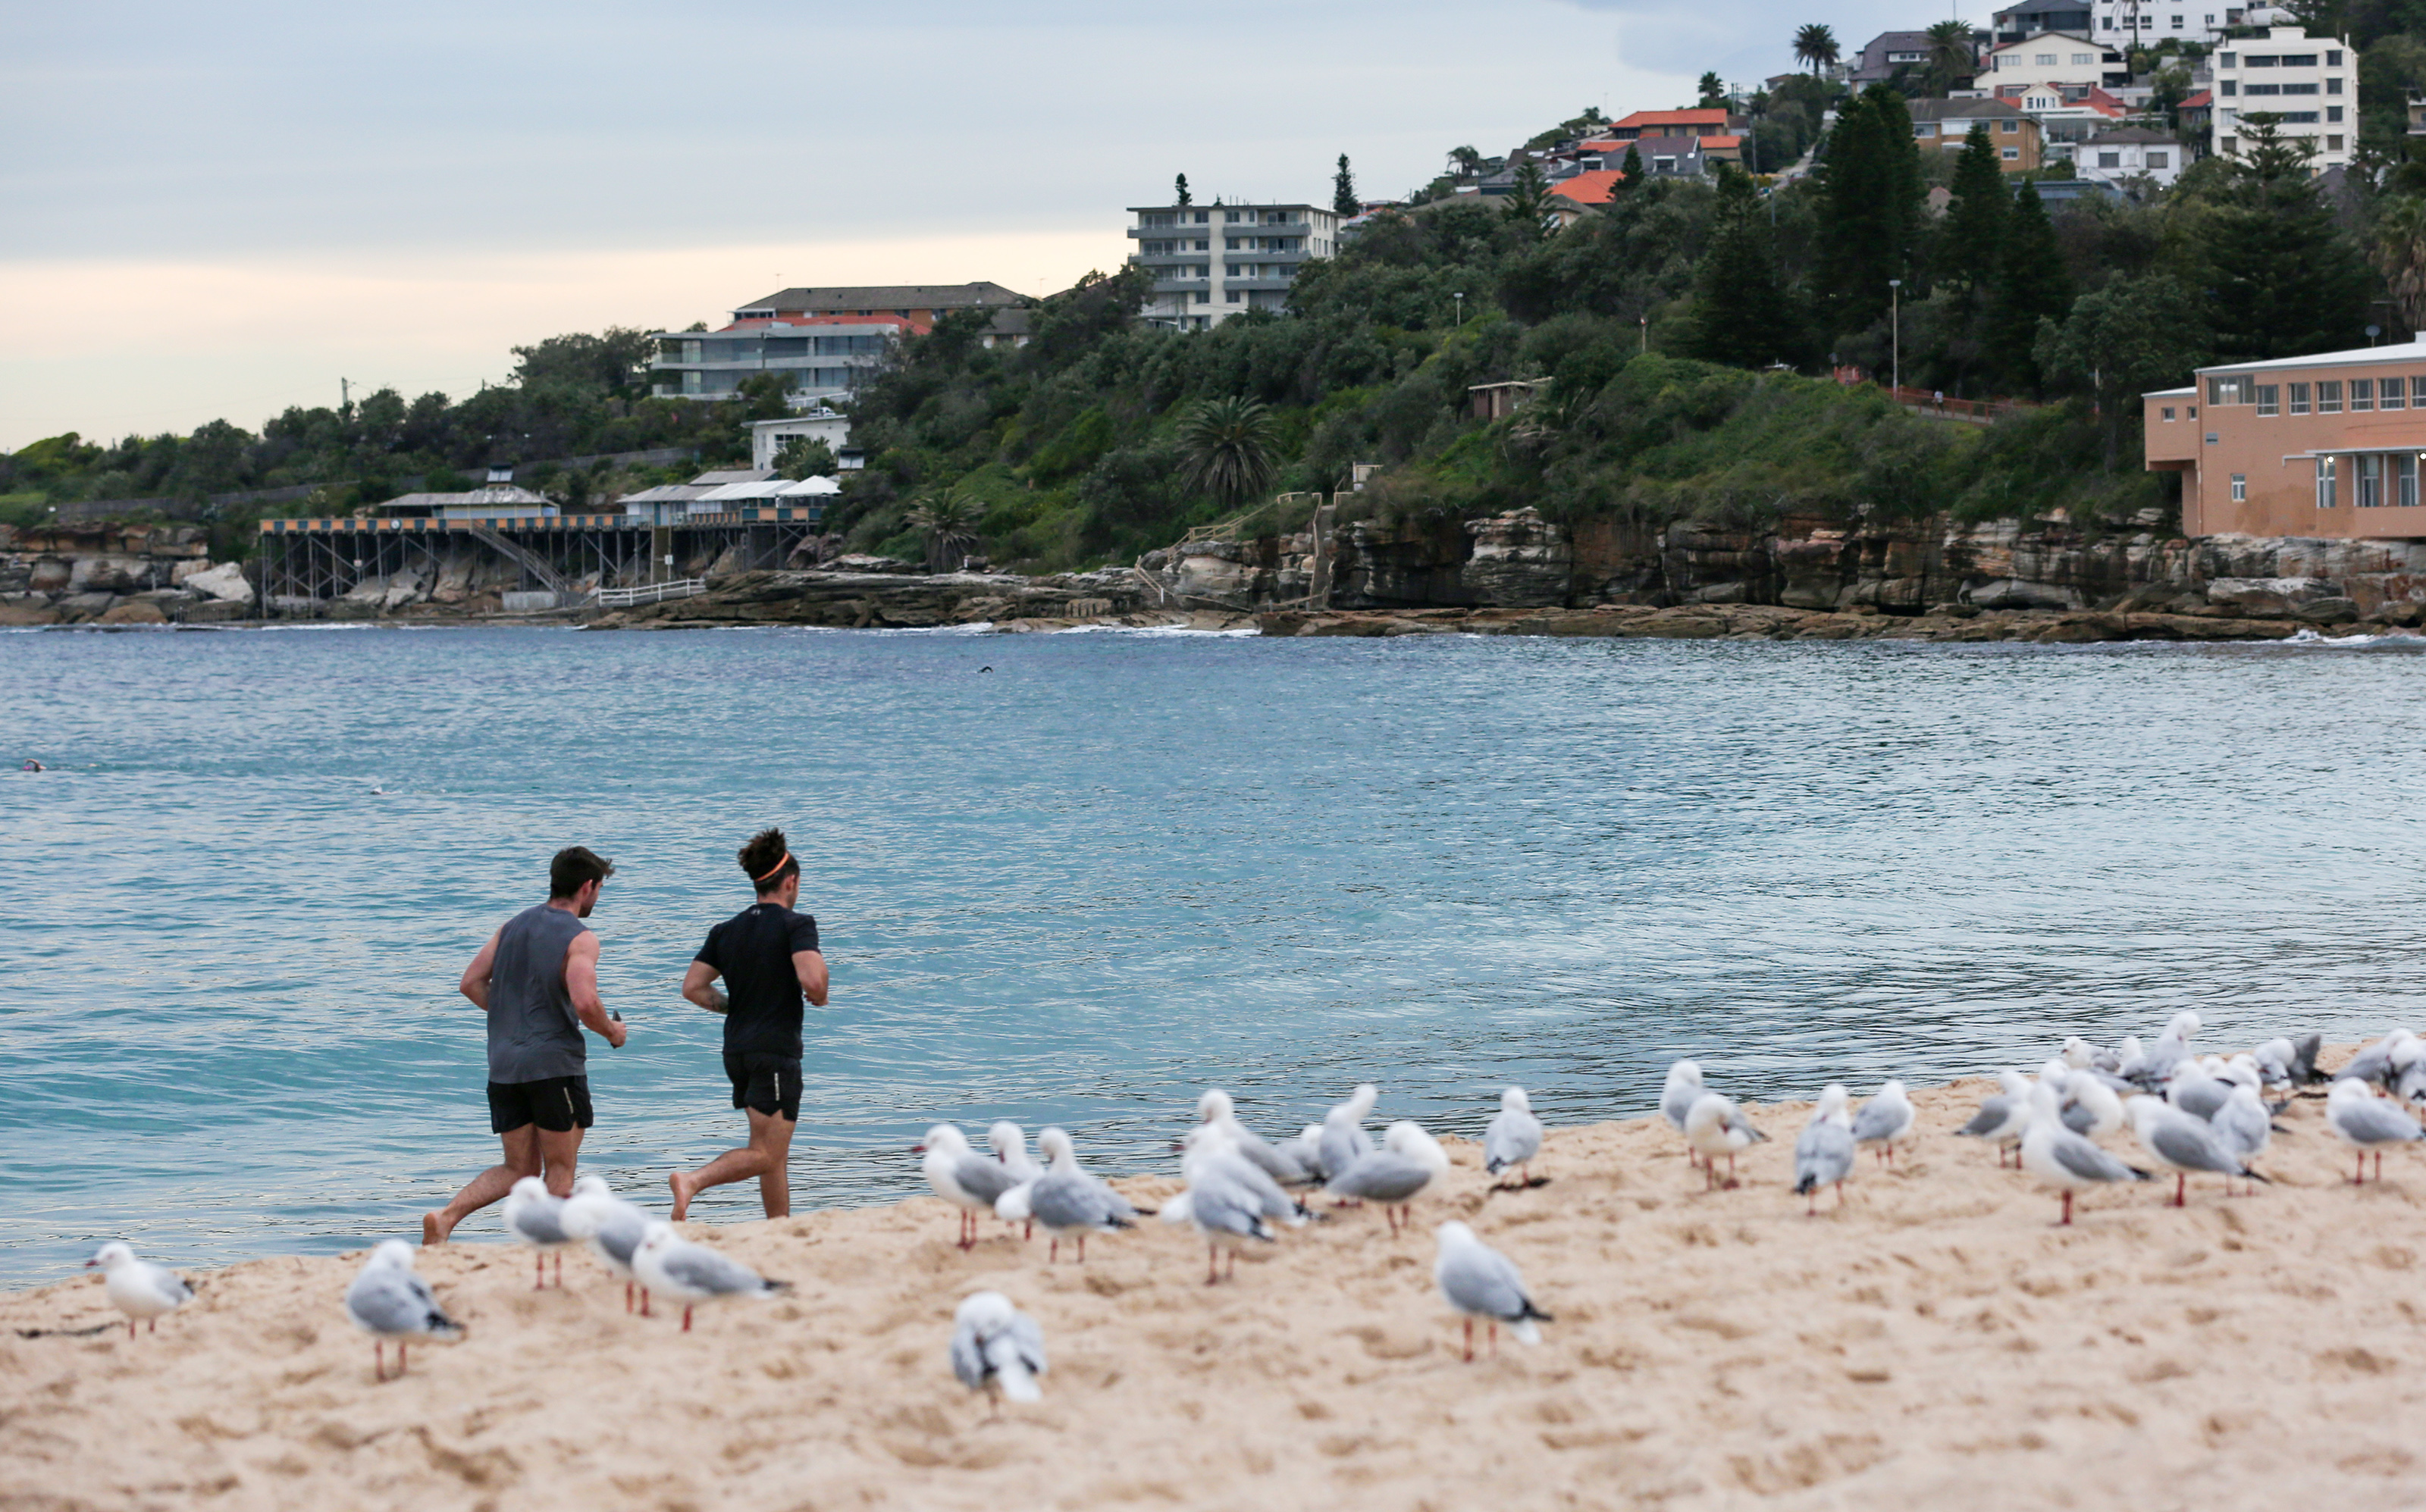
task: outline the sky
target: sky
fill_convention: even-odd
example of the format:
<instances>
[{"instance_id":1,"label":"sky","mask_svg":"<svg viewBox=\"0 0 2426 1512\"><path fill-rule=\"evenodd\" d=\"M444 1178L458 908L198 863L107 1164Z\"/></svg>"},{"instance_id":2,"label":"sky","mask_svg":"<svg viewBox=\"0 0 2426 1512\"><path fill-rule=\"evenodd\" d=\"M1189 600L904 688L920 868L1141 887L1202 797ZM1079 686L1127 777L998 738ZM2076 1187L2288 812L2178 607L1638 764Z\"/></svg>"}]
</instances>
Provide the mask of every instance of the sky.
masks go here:
<instances>
[{"instance_id":1,"label":"sky","mask_svg":"<svg viewBox=\"0 0 2426 1512\"><path fill-rule=\"evenodd\" d=\"M1027 294L1051 292L1125 255L1126 205L1168 202L1173 174L1186 171L1197 198L1327 201L1335 157L1347 152L1366 197L1396 197L1431 180L1455 145L1498 153L1590 105L1610 113L1687 105L1705 68L1742 85L1790 68L1794 28L1825 20L1849 52L1879 30L1941 19L1890 0L1715 7L1681 0L1233 0L1222 7L1043 0L1020 8L938 0L905 9L826 1L442 0L412 6L0 1L0 450L70 429L94 440L180 430L220 417L251 428L289 405L335 404L345 383L460 395L508 375L511 346L614 324L678 330L789 284L996 281Z\"/></svg>"}]
</instances>

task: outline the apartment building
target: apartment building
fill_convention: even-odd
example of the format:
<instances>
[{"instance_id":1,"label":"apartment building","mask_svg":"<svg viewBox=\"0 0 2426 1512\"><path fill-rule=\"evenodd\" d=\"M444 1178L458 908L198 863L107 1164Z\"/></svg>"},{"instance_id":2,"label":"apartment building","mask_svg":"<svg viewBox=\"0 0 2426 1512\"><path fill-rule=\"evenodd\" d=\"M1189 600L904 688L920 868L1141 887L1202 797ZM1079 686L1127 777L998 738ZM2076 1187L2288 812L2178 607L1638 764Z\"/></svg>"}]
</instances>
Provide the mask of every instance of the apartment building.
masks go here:
<instances>
[{"instance_id":1,"label":"apartment building","mask_svg":"<svg viewBox=\"0 0 2426 1512\"><path fill-rule=\"evenodd\" d=\"M2143 394L2145 467L2182 474L2183 528L2187 536L2239 534L2353 539L2426 538L2426 502L2421 502L2419 470L2426 448L2426 340L2253 363L2226 364L2198 370L2192 386Z\"/></svg>"},{"instance_id":2,"label":"apartment building","mask_svg":"<svg viewBox=\"0 0 2426 1512\"><path fill-rule=\"evenodd\" d=\"M2240 26L2247 12L2242 5L2224 5L2217 0L2095 0L2094 32L2099 39L2117 45L2150 44L2168 37L2192 41L2220 40L2227 27Z\"/></svg>"},{"instance_id":3,"label":"apartment building","mask_svg":"<svg viewBox=\"0 0 2426 1512\"><path fill-rule=\"evenodd\" d=\"M1973 125L1985 125L2004 173L2032 172L2043 165L2043 140L2040 123L2013 104L1996 99L1913 100L1906 105L1914 122L1915 136L1921 149L1959 153L1965 147Z\"/></svg>"},{"instance_id":4,"label":"apartment building","mask_svg":"<svg viewBox=\"0 0 2426 1512\"><path fill-rule=\"evenodd\" d=\"M1247 309L1281 309L1298 271L1308 259L1335 254L1338 217L1328 207L1309 203L1218 205L1128 207L1135 221L1126 233L1137 246L1127 261L1150 270L1156 281L1142 314L1154 323L1199 330Z\"/></svg>"},{"instance_id":5,"label":"apartment building","mask_svg":"<svg viewBox=\"0 0 2426 1512\"><path fill-rule=\"evenodd\" d=\"M2357 137L2357 57L2343 39L2309 37L2302 26L2268 26L2265 39L2242 38L2222 44L2213 56L2213 107L2208 127L2211 152L2238 156L2245 116L2261 112L2275 115L2283 138L2305 138L2315 148L2308 163L2313 173L2349 165Z\"/></svg>"},{"instance_id":6,"label":"apartment building","mask_svg":"<svg viewBox=\"0 0 2426 1512\"><path fill-rule=\"evenodd\" d=\"M2082 98L2091 88L2125 86L2129 80L2127 62L2121 52L2084 34L2046 31L2018 40L2001 41L1984 53L1976 85L2002 98L2017 87L2047 86L2069 98Z\"/></svg>"},{"instance_id":7,"label":"apartment building","mask_svg":"<svg viewBox=\"0 0 2426 1512\"><path fill-rule=\"evenodd\" d=\"M654 395L713 401L731 397L747 378L769 373L785 377L793 404L802 407L857 390L903 336L924 333L944 314L965 309L992 310L995 327L1025 320L1023 297L996 283L978 282L959 285L844 286L785 289L734 310L732 323L715 331L655 332L658 351L650 364Z\"/></svg>"}]
</instances>

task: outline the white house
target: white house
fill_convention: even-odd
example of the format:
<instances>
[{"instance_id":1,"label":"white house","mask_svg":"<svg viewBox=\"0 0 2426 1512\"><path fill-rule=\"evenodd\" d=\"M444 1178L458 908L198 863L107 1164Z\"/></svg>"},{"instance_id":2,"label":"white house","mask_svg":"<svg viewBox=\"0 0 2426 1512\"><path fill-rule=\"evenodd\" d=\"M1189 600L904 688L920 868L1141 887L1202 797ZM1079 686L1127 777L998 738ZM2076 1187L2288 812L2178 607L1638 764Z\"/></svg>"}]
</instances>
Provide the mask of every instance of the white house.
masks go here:
<instances>
[{"instance_id":1,"label":"white house","mask_svg":"<svg viewBox=\"0 0 2426 1512\"><path fill-rule=\"evenodd\" d=\"M2148 44L2168 37L2194 41L2210 41L2220 39L2226 27L2240 25L2247 11L2243 5L2212 0L2094 0L2094 28L2098 39L2117 45Z\"/></svg>"},{"instance_id":2,"label":"white house","mask_svg":"<svg viewBox=\"0 0 2426 1512\"><path fill-rule=\"evenodd\" d=\"M822 406L804 414L751 423L752 471L769 471L775 468L784 442L796 437L824 441L838 458L847 445L849 426L849 417Z\"/></svg>"},{"instance_id":3,"label":"white house","mask_svg":"<svg viewBox=\"0 0 2426 1512\"><path fill-rule=\"evenodd\" d=\"M1338 217L1327 206L1300 203L1129 207L1136 219L1126 234L1137 246L1127 261L1151 270L1155 287L1142 313L1149 321L1180 329L1200 330L1251 308L1281 309L1298 269L1309 259L1336 254Z\"/></svg>"},{"instance_id":4,"label":"white house","mask_svg":"<svg viewBox=\"0 0 2426 1512\"><path fill-rule=\"evenodd\" d=\"M2072 155L2077 177L2119 187L2143 177L2162 188L2170 188L2184 167L2188 150L2172 137L2141 126L2111 127L2076 145Z\"/></svg>"},{"instance_id":5,"label":"white house","mask_svg":"<svg viewBox=\"0 0 2426 1512\"><path fill-rule=\"evenodd\" d=\"M2211 150L2227 156L2238 156L2245 115L2265 112L2277 116L2281 137L2306 138L2316 149L2308 163L2312 172L2350 164L2358 128L2356 56L2345 40L2309 37L2299 25L2272 25L2264 40L2242 38L2222 44L2213 56L2213 110L2209 124Z\"/></svg>"},{"instance_id":6,"label":"white house","mask_svg":"<svg viewBox=\"0 0 2426 1512\"><path fill-rule=\"evenodd\" d=\"M2007 92L2001 87L2019 82L2079 88L2128 82L2127 64L2122 54L2110 45L2063 32L2049 31L1991 47L1984 56L1976 86L2001 97Z\"/></svg>"}]
</instances>

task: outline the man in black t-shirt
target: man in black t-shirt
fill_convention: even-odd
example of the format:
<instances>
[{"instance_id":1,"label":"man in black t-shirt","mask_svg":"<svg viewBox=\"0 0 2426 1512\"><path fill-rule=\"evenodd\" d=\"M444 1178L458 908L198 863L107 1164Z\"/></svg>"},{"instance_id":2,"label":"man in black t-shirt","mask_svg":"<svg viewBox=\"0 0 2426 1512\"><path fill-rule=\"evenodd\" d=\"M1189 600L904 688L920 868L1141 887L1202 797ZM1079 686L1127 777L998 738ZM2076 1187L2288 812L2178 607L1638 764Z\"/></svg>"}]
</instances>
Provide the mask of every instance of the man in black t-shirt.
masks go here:
<instances>
[{"instance_id":1,"label":"man in black t-shirt","mask_svg":"<svg viewBox=\"0 0 2426 1512\"><path fill-rule=\"evenodd\" d=\"M758 898L752 907L713 927L687 972L682 991L687 1000L724 1016L723 1060L733 1089L733 1107L747 1110L751 1141L746 1147L728 1150L698 1170L671 1175L674 1220L685 1219L691 1198L705 1188L758 1177L766 1215L778 1218L789 1213L788 1153L800 1109L804 1003L826 1005L829 980L814 917L795 911L801 874L781 829L769 828L753 837L738 853L739 863L752 879ZM727 990L714 986L720 975Z\"/></svg>"}]
</instances>

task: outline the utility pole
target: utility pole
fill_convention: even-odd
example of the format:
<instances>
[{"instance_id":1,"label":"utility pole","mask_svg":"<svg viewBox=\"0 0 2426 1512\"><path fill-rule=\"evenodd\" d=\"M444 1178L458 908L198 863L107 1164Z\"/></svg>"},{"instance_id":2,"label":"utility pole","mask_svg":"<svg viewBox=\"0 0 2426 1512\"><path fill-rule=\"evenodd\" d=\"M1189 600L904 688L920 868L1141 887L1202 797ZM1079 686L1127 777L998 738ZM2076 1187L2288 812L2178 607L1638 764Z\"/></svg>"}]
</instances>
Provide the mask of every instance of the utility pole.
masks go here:
<instances>
[{"instance_id":1,"label":"utility pole","mask_svg":"<svg viewBox=\"0 0 2426 1512\"><path fill-rule=\"evenodd\" d=\"M1892 364L1891 391L1900 391L1900 291L1902 280L1891 278L1891 342Z\"/></svg>"},{"instance_id":2,"label":"utility pole","mask_svg":"<svg viewBox=\"0 0 2426 1512\"><path fill-rule=\"evenodd\" d=\"M349 408L349 381L341 376L341 411L345 409Z\"/></svg>"}]
</instances>

